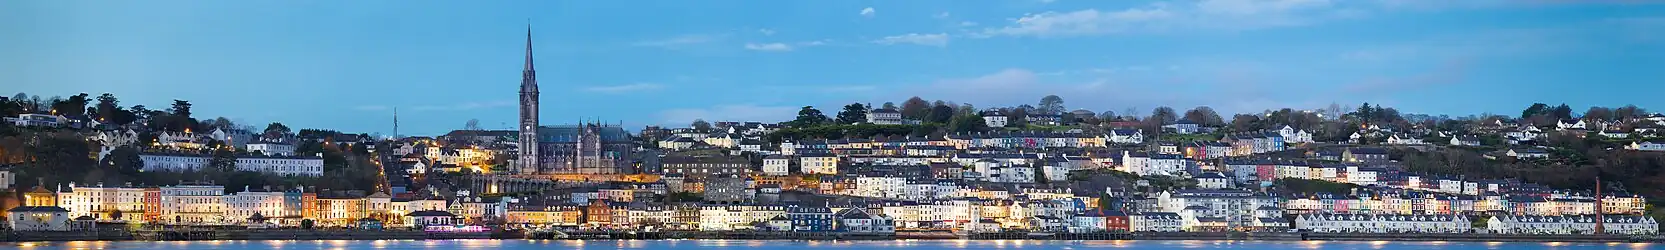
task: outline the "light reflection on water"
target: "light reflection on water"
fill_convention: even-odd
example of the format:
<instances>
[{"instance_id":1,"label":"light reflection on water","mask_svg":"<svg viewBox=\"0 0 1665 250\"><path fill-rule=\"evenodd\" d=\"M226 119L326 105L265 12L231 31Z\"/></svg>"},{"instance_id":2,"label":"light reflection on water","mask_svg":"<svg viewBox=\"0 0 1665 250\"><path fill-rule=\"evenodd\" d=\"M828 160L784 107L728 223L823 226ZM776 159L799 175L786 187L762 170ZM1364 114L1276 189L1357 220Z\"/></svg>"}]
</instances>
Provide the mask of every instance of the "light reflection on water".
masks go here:
<instances>
[{"instance_id":1,"label":"light reflection on water","mask_svg":"<svg viewBox=\"0 0 1665 250\"><path fill-rule=\"evenodd\" d=\"M1426 242L1366 241L1268 241L1194 240L1160 241L1116 240L1092 241L993 240L901 240L879 241L805 241L783 240L508 240L377 240L358 241L338 240L284 240L222 241L126 242L82 241L74 242L32 242L0 243L0 250L7 248L38 250L76 249L97 250L113 249L128 250L172 250L199 249L222 250L298 249L358 250L381 249L433 249L456 250L493 249L524 250L560 249L780 249L803 248L861 250L900 249L1045 249L1076 250L1121 248L1146 249L1242 249L1249 250L1332 249L1475 249L1541 250L1556 249L1653 249L1654 245L1647 243L1567 243L1561 242L1531 243L1430 241Z\"/></svg>"}]
</instances>

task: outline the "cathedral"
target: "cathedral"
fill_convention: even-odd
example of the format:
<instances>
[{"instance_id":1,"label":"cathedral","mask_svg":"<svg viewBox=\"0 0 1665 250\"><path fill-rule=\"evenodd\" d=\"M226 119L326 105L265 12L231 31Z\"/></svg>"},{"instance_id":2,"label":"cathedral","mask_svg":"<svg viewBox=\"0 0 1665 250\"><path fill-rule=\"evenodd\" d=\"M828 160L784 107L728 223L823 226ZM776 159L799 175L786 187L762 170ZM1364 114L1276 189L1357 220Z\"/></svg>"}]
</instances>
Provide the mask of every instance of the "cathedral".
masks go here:
<instances>
[{"instance_id":1,"label":"cathedral","mask_svg":"<svg viewBox=\"0 0 1665 250\"><path fill-rule=\"evenodd\" d=\"M539 126L539 94L533 62L531 31L529 27L527 36L526 53L520 92L518 136L517 140L520 150L516 159L518 174L605 174L630 173L633 165L634 141L630 134L619 125L580 121L577 125L553 126Z\"/></svg>"}]
</instances>

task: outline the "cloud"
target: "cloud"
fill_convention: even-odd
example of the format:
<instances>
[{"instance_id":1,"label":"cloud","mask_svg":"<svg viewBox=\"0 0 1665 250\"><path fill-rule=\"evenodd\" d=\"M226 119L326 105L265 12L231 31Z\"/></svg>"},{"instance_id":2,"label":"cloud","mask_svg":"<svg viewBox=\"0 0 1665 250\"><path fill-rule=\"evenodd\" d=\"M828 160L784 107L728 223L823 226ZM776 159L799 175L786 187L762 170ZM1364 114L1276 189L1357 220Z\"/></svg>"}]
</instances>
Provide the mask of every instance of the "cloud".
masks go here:
<instances>
[{"instance_id":1,"label":"cloud","mask_svg":"<svg viewBox=\"0 0 1665 250\"><path fill-rule=\"evenodd\" d=\"M771 29L763 28L764 29L759 29L758 32L763 34L767 36L768 35L772 35L776 33L775 31Z\"/></svg>"},{"instance_id":2,"label":"cloud","mask_svg":"<svg viewBox=\"0 0 1665 250\"><path fill-rule=\"evenodd\" d=\"M792 119L800 107L792 106L768 106L746 105L723 105L705 108L690 108L666 110L660 113L661 121L665 124L685 124L697 119L703 119L707 121L750 121L773 122L784 121Z\"/></svg>"},{"instance_id":3,"label":"cloud","mask_svg":"<svg viewBox=\"0 0 1665 250\"><path fill-rule=\"evenodd\" d=\"M1160 5L1146 8L1139 8L1110 12L1103 12L1095 9L1091 9L1068 12L1047 12L1029 15L1013 20L1013 24L1008 26L987 29L982 32L982 36L1035 36L1039 37L1072 36L1098 34L1123 31L1147 25L1162 20L1172 18L1176 15Z\"/></svg>"},{"instance_id":4,"label":"cloud","mask_svg":"<svg viewBox=\"0 0 1665 250\"><path fill-rule=\"evenodd\" d=\"M1203 0L1184 3L1160 2L1126 9L1105 11L1096 9L1088 9L1065 12L1044 12L1011 19L1011 23L1004 26L988 28L978 33L976 37L1011 36L1054 37L1082 36L1142 31L1205 30L1248 30L1309 24L1325 18L1343 18L1360 16L1357 10L1348 9L1336 10L1329 0Z\"/></svg>"},{"instance_id":5,"label":"cloud","mask_svg":"<svg viewBox=\"0 0 1665 250\"><path fill-rule=\"evenodd\" d=\"M911 33L909 34L890 36L872 41L874 43L889 45L906 43L929 46L944 47L949 43L950 38L946 33L930 34L923 34Z\"/></svg>"},{"instance_id":6,"label":"cloud","mask_svg":"<svg viewBox=\"0 0 1665 250\"><path fill-rule=\"evenodd\" d=\"M977 24L976 22L968 21L963 21L958 24L961 26L969 27L970 26L976 26Z\"/></svg>"},{"instance_id":7,"label":"cloud","mask_svg":"<svg viewBox=\"0 0 1665 250\"><path fill-rule=\"evenodd\" d=\"M876 13L875 9L871 7L869 7L862 9L859 13L859 15L866 17L872 17L876 15Z\"/></svg>"},{"instance_id":8,"label":"cloud","mask_svg":"<svg viewBox=\"0 0 1665 250\"><path fill-rule=\"evenodd\" d=\"M941 19L945 19L950 17L952 13L948 12L941 12L941 13L934 15L933 18Z\"/></svg>"},{"instance_id":9,"label":"cloud","mask_svg":"<svg viewBox=\"0 0 1665 250\"><path fill-rule=\"evenodd\" d=\"M688 35L683 35L665 39L659 40L644 41L635 43L632 45L639 46L669 48L677 48L682 46L714 42L722 39L724 37L720 35L698 34L692 34Z\"/></svg>"},{"instance_id":10,"label":"cloud","mask_svg":"<svg viewBox=\"0 0 1665 250\"><path fill-rule=\"evenodd\" d=\"M419 111L455 111L502 107L515 106L519 103L515 100L498 100L496 101L472 102L461 103L450 105L429 105L417 106L412 109Z\"/></svg>"},{"instance_id":11,"label":"cloud","mask_svg":"<svg viewBox=\"0 0 1665 250\"><path fill-rule=\"evenodd\" d=\"M790 51L794 49L789 45L781 43L766 43L762 44L752 43L748 43L744 45L744 49L761 51L780 52Z\"/></svg>"},{"instance_id":12,"label":"cloud","mask_svg":"<svg viewBox=\"0 0 1665 250\"><path fill-rule=\"evenodd\" d=\"M643 91L662 89L663 85L651 83L634 83L630 84L609 86L593 86L584 89L585 91L607 93L617 93Z\"/></svg>"}]
</instances>

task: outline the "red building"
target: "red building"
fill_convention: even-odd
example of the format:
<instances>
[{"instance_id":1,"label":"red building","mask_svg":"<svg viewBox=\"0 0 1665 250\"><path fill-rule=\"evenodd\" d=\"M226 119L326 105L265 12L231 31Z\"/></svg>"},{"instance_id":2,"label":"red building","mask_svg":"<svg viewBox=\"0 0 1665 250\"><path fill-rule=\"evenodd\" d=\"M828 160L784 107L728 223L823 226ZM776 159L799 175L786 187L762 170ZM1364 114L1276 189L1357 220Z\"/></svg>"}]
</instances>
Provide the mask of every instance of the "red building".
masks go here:
<instances>
[{"instance_id":1,"label":"red building","mask_svg":"<svg viewBox=\"0 0 1665 250\"><path fill-rule=\"evenodd\" d=\"M1106 229L1111 232L1131 232L1129 217L1127 214L1119 210L1112 210L1104 212L1106 224Z\"/></svg>"},{"instance_id":2,"label":"red building","mask_svg":"<svg viewBox=\"0 0 1665 250\"><path fill-rule=\"evenodd\" d=\"M143 213L142 219L144 222L151 223L159 221L161 217L162 208L161 205L161 193L160 188L154 187L149 188L145 188L142 199L143 207L142 206Z\"/></svg>"}]
</instances>

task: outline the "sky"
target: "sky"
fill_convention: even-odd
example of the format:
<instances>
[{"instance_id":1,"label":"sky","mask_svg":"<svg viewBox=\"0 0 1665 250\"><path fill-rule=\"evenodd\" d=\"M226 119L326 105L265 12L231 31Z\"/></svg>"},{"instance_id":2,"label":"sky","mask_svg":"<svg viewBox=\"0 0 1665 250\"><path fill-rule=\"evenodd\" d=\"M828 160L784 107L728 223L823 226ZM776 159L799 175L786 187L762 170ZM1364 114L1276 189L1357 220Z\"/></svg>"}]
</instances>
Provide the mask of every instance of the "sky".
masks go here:
<instances>
[{"instance_id":1,"label":"sky","mask_svg":"<svg viewBox=\"0 0 1665 250\"><path fill-rule=\"evenodd\" d=\"M207 1L150 1L0 1L0 95L22 92L45 97L112 92L127 106L164 107L176 98L192 101L197 118L223 116L244 124L282 122L296 128L327 128L346 132L392 134L394 108L398 110L400 135L434 135L461 128L471 118L487 129L513 128L527 25L531 25L544 125L600 120L636 128L645 125L685 126L696 117L711 121L785 121L803 106L814 106L831 116L844 104L897 102L913 96L986 108L1034 104L1047 94L1060 95L1068 108L1147 114L1157 105L1183 110L1206 105L1226 115L1282 108L1313 109L1330 105L1384 104L1406 113L1465 115L1485 113L1516 114L1534 101L1575 107L1635 105L1665 110L1665 1L1468 0L1248 0L1140 1L1054 0L625 1L395 1L391 0Z\"/></svg>"}]
</instances>

